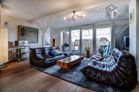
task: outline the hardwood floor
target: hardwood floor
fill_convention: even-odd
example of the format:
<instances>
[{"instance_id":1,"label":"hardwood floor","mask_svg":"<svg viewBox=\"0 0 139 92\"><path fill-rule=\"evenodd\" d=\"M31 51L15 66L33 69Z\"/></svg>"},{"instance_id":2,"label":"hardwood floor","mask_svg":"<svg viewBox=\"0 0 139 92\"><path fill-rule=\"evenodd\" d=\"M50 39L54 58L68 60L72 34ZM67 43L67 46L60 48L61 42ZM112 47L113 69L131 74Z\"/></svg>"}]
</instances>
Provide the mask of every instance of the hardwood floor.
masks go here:
<instances>
[{"instance_id":1,"label":"hardwood floor","mask_svg":"<svg viewBox=\"0 0 139 92\"><path fill-rule=\"evenodd\" d=\"M41 72L37 70L32 68L28 62L29 61L24 61L26 62L22 62L18 63L18 62L10 64L7 68L3 69L1 73L0 74L0 92L95 92L90 90L89 90L73 84L62 80L46 74ZM139 92L139 83L137 86L132 92Z\"/></svg>"}]
</instances>

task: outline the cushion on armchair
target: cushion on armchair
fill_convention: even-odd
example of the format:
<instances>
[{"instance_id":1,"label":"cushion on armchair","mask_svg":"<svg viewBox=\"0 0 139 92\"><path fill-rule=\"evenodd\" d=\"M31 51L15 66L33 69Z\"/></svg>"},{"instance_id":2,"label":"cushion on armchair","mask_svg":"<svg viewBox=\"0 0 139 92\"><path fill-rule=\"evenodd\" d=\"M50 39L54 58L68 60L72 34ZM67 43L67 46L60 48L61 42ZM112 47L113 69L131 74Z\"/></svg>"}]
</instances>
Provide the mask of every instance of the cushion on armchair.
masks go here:
<instances>
[{"instance_id":1,"label":"cushion on armchair","mask_svg":"<svg viewBox=\"0 0 139 92\"><path fill-rule=\"evenodd\" d=\"M104 58L99 55L93 55L90 60L95 59L93 60L99 61L104 60L102 59Z\"/></svg>"}]
</instances>

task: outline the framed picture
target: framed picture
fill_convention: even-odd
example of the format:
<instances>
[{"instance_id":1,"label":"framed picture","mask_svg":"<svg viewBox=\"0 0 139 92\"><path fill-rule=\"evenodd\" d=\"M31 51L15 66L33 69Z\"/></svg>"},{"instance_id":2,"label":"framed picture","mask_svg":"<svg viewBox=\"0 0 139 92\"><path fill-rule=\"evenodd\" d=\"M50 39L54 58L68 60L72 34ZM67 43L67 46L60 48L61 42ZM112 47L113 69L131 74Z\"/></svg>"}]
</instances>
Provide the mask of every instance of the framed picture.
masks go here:
<instances>
[{"instance_id":1,"label":"framed picture","mask_svg":"<svg viewBox=\"0 0 139 92\"><path fill-rule=\"evenodd\" d=\"M18 28L18 35L19 41L28 41L28 43L38 43L38 29L36 28L27 27L19 25Z\"/></svg>"},{"instance_id":2,"label":"framed picture","mask_svg":"<svg viewBox=\"0 0 139 92\"><path fill-rule=\"evenodd\" d=\"M134 22L135 18L135 10L133 8L130 14L130 23Z\"/></svg>"}]
</instances>

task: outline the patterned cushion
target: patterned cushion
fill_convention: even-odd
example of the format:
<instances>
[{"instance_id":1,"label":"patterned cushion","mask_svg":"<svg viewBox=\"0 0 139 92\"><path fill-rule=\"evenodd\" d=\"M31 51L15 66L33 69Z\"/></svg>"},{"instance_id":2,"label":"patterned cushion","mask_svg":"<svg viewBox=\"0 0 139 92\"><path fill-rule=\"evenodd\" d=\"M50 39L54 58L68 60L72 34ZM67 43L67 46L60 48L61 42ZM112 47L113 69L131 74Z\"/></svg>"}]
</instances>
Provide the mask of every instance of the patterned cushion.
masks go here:
<instances>
[{"instance_id":1,"label":"patterned cushion","mask_svg":"<svg viewBox=\"0 0 139 92\"><path fill-rule=\"evenodd\" d=\"M114 70L115 67L116 69L117 63L122 55L123 55L123 53L117 49L114 49L112 55L107 58L102 59L98 59L101 57L99 56L95 56L97 55L93 56L90 60L90 63L88 65L96 69L101 69L99 70L108 71L106 72Z\"/></svg>"},{"instance_id":2,"label":"patterned cushion","mask_svg":"<svg viewBox=\"0 0 139 92\"><path fill-rule=\"evenodd\" d=\"M119 61L120 57L124 54L122 52L115 48L113 51L112 55L116 61Z\"/></svg>"}]
</instances>

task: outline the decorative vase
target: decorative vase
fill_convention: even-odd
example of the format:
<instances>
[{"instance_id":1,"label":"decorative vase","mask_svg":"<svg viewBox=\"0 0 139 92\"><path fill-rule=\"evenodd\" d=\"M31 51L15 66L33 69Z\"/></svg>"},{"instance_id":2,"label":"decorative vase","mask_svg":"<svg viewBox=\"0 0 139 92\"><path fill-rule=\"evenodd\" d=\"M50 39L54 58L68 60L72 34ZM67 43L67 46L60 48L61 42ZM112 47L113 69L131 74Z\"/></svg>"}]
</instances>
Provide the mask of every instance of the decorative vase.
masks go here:
<instances>
[{"instance_id":1,"label":"decorative vase","mask_svg":"<svg viewBox=\"0 0 139 92\"><path fill-rule=\"evenodd\" d=\"M86 54L86 58L90 58L90 51L87 51Z\"/></svg>"},{"instance_id":2,"label":"decorative vase","mask_svg":"<svg viewBox=\"0 0 139 92\"><path fill-rule=\"evenodd\" d=\"M56 41L57 40L53 39L52 46L55 47L56 45Z\"/></svg>"}]
</instances>

